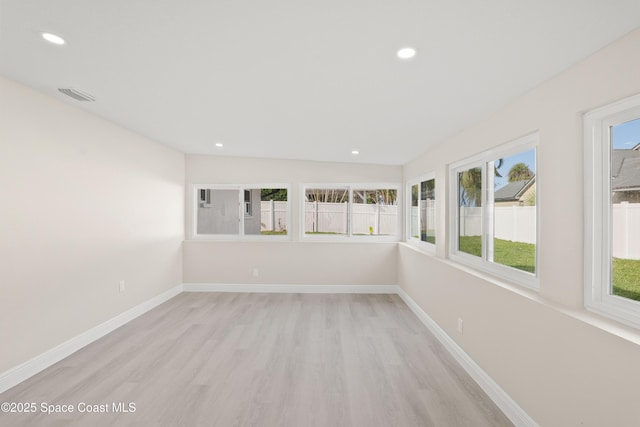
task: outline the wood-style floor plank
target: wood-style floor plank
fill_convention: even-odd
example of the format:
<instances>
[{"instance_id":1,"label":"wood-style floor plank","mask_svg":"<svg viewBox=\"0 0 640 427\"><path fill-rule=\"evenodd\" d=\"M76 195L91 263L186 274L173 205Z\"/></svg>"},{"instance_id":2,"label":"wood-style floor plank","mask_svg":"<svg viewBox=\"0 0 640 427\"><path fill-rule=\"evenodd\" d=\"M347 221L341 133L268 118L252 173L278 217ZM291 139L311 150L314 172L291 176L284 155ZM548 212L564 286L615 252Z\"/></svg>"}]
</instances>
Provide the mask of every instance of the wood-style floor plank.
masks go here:
<instances>
[{"instance_id":1,"label":"wood-style floor plank","mask_svg":"<svg viewBox=\"0 0 640 427\"><path fill-rule=\"evenodd\" d=\"M69 414L22 414L0 413L0 425L5 426L313 426L448 426L505 426L513 425L396 295L213 293L183 293L1 395L0 402L35 402L39 410L42 403L74 405L76 412ZM80 403L108 406L109 413L78 413ZM115 413L113 405L123 404L128 410L130 402L135 404L135 412Z\"/></svg>"}]
</instances>

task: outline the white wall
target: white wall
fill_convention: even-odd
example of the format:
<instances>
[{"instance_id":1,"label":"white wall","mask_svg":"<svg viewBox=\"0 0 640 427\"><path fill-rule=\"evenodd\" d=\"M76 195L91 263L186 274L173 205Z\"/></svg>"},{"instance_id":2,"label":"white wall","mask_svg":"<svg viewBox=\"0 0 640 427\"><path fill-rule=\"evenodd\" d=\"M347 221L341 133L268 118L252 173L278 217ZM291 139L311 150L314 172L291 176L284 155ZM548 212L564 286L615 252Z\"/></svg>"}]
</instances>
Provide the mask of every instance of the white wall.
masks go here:
<instances>
[{"instance_id":1,"label":"white wall","mask_svg":"<svg viewBox=\"0 0 640 427\"><path fill-rule=\"evenodd\" d=\"M366 165L288 160L254 159L198 155L186 155L186 184L188 192L191 184L290 184L289 200L291 211L290 242L262 242L184 241L184 269L183 278L185 283L270 284L332 284L355 285L388 285L397 283L397 244L392 242L371 243L365 242L306 242L301 239L302 184L400 183L402 179L402 168L394 166ZM187 205L187 231L191 225L189 210ZM253 277L253 268L259 269L259 277Z\"/></svg>"},{"instance_id":2,"label":"white wall","mask_svg":"<svg viewBox=\"0 0 640 427\"><path fill-rule=\"evenodd\" d=\"M5 371L181 283L181 245L184 227L184 155L4 78L0 77L0 371ZM120 279L125 279L126 291L119 294Z\"/></svg>"},{"instance_id":3,"label":"white wall","mask_svg":"<svg viewBox=\"0 0 640 427\"><path fill-rule=\"evenodd\" d=\"M307 243L299 242L217 242L187 241L184 245L184 283L260 284L333 285L395 285L397 281L397 243L342 243L320 242ZM259 277L253 277L253 268L258 269Z\"/></svg>"},{"instance_id":4,"label":"white wall","mask_svg":"<svg viewBox=\"0 0 640 427\"><path fill-rule=\"evenodd\" d=\"M435 170L438 207L437 256L424 254L402 244L399 251L399 280L401 285L448 334L542 426L623 426L638 425L637 390L640 379L640 333L589 313L583 309L583 150L582 113L640 92L640 31L635 31L532 91L485 120L436 147L405 166L404 177L406 181ZM517 286L496 282L446 261L446 205L446 173L448 164L535 131L540 135L537 171L537 202L540 207L539 269L540 293L521 290ZM464 318L464 336L456 332L457 317Z\"/></svg>"}]
</instances>

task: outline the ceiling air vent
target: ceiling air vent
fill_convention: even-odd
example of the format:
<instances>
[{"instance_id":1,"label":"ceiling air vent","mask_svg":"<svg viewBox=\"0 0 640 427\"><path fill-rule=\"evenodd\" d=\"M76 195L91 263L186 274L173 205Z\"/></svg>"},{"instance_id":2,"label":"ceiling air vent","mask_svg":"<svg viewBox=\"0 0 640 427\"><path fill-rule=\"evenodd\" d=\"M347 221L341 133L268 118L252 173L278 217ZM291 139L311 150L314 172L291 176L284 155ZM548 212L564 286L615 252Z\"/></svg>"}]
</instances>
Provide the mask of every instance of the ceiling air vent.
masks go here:
<instances>
[{"instance_id":1,"label":"ceiling air vent","mask_svg":"<svg viewBox=\"0 0 640 427\"><path fill-rule=\"evenodd\" d=\"M79 101L91 102L95 101L95 97L85 92L72 88L59 88L58 90L62 93L75 99Z\"/></svg>"}]
</instances>

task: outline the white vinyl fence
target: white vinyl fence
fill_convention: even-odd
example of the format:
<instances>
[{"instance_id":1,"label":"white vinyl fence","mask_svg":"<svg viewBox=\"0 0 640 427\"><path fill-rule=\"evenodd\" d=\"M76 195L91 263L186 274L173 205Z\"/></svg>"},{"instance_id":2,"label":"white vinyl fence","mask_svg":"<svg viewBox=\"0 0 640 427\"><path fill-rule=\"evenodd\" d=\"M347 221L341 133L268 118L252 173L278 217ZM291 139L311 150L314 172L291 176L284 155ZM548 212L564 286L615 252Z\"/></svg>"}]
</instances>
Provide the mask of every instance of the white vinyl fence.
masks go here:
<instances>
[{"instance_id":1,"label":"white vinyl fence","mask_svg":"<svg viewBox=\"0 0 640 427\"><path fill-rule=\"evenodd\" d=\"M352 234L375 235L393 235L397 234L398 210L396 205L361 204L353 203L352 208ZM348 203L305 202L305 233L331 233L346 234L348 229Z\"/></svg>"},{"instance_id":2,"label":"white vinyl fence","mask_svg":"<svg viewBox=\"0 0 640 427\"><path fill-rule=\"evenodd\" d=\"M619 204L614 204L612 210L612 251L614 257L626 259L640 259L640 203L630 203L624 202ZM518 242L531 243L536 244L536 235L535 231L536 217L535 206L513 206L511 207L496 207L494 217L495 237L500 239ZM469 207L461 207L460 235L466 236L481 235L481 208Z\"/></svg>"},{"instance_id":3,"label":"white vinyl fence","mask_svg":"<svg viewBox=\"0 0 640 427\"><path fill-rule=\"evenodd\" d=\"M422 228L425 230L435 230L436 226L435 221L435 200L431 199L419 201L419 207L413 206L411 208L411 232L413 236L420 237L420 217L422 217Z\"/></svg>"},{"instance_id":4,"label":"white vinyl fence","mask_svg":"<svg viewBox=\"0 0 640 427\"><path fill-rule=\"evenodd\" d=\"M496 238L504 240L534 244L536 243L536 210L535 206L512 206L508 207L496 207L494 211L494 234ZM478 207L462 207L460 211L460 236L479 236L482 232L482 208Z\"/></svg>"},{"instance_id":5,"label":"white vinyl fence","mask_svg":"<svg viewBox=\"0 0 640 427\"><path fill-rule=\"evenodd\" d=\"M360 204L353 203L352 234L396 235L398 227L398 207L394 205ZM305 202L305 232L311 233L315 232L326 233L346 234L348 229L348 203L331 203ZM287 229L287 202L262 201L261 206L261 231L279 231Z\"/></svg>"},{"instance_id":6,"label":"white vinyl fence","mask_svg":"<svg viewBox=\"0 0 640 427\"><path fill-rule=\"evenodd\" d=\"M398 206L353 203L352 234L369 234L396 235L398 228ZM348 203L328 203L306 202L304 215L305 219L305 233L311 232L346 234L348 225ZM261 201L260 214L260 231L280 231L288 229L287 220L287 202Z\"/></svg>"},{"instance_id":7,"label":"white vinyl fence","mask_svg":"<svg viewBox=\"0 0 640 427\"><path fill-rule=\"evenodd\" d=\"M482 207L460 207L459 234L461 236L482 236Z\"/></svg>"},{"instance_id":8,"label":"white vinyl fence","mask_svg":"<svg viewBox=\"0 0 640 427\"><path fill-rule=\"evenodd\" d=\"M353 204L352 234L359 234L388 235L396 235L398 222L398 211L396 205L362 204Z\"/></svg>"},{"instance_id":9,"label":"white vinyl fence","mask_svg":"<svg viewBox=\"0 0 640 427\"><path fill-rule=\"evenodd\" d=\"M288 202L284 201L261 201L261 231L283 231L288 229L287 222Z\"/></svg>"},{"instance_id":10,"label":"white vinyl fence","mask_svg":"<svg viewBox=\"0 0 640 427\"><path fill-rule=\"evenodd\" d=\"M511 206L509 207L496 207L494 213L494 232L496 238L504 240L534 244L536 243L536 206Z\"/></svg>"},{"instance_id":11,"label":"white vinyl fence","mask_svg":"<svg viewBox=\"0 0 640 427\"><path fill-rule=\"evenodd\" d=\"M640 203L623 203L613 205L612 214L612 248L614 257L628 259L640 259ZM536 222L536 212L534 206L513 206L511 207L496 207L494 215L495 237L504 240L536 244L535 226ZM370 234L370 226L372 234L391 235L397 234L397 205L353 204L353 234ZM348 205L344 203L327 203L305 202L305 232L347 233L348 219ZM287 202L261 201L261 231L280 231L288 229L287 218ZM463 207L461 211L460 234L464 236L481 235L481 208ZM419 207L411 207L411 220L412 230L418 230ZM430 230L436 224L431 224L435 217L435 210L433 206L424 206L427 211L427 226Z\"/></svg>"},{"instance_id":12,"label":"white vinyl fence","mask_svg":"<svg viewBox=\"0 0 640 427\"><path fill-rule=\"evenodd\" d=\"M617 258L640 260L640 203L633 203L623 202L619 204L613 204L612 215L612 248L613 256Z\"/></svg>"},{"instance_id":13,"label":"white vinyl fence","mask_svg":"<svg viewBox=\"0 0 640 427\"><path fill-rule=\"evenodd\" d=\"M312 232L320 232L346 234L348 229L348 203L331 203L305 202L305 233Z\"/></svg>"}]
</instances>

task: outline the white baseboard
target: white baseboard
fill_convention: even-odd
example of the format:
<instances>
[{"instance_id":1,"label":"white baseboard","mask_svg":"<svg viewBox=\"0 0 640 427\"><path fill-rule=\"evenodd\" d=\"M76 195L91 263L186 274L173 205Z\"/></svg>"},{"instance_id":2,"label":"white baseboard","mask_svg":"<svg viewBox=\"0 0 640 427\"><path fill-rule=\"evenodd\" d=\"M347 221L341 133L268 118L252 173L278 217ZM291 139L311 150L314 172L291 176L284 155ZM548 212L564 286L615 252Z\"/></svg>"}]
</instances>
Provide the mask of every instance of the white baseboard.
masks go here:
<instances>
[{"instance_id":1,"label":"white baseboard","mask_svg":"<svg viewBox=\"0 0 640 427\"><path fill-rule=\"evenodd\" d=\"M398 286L397 293L422 322L433 334L466 371L478 384L483 390L516 426L529 427L538 427L538 424L504 391L471 357L437 324L407 293Z\"/></svg>"},{"instance_id":2,"label":"white baseboard","mask_svg":"<svg viewBox=\"0 0 640 427\"><path fill-rule=\"evenodd\" d=\"M395 285L290 285L246 284L227 284L205 283L183 283L184 292L215 292L268 293L306 293L359 294L397 294L399 288Z\"/></svg>"},{"instance_id":3,"label":"white baseboard","mask_svg":"<svg viewBox=\"0 0 640 427\"><path fill-rule=\"evenodd\" d=\"M181 293L184 290L181 284L159 295L126 311L115 317L80 334L73 338L13 368L0 374L0 393L5 391L24 381L75 352L150 310Z\"/></svg>"}]
</instances>

